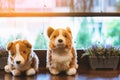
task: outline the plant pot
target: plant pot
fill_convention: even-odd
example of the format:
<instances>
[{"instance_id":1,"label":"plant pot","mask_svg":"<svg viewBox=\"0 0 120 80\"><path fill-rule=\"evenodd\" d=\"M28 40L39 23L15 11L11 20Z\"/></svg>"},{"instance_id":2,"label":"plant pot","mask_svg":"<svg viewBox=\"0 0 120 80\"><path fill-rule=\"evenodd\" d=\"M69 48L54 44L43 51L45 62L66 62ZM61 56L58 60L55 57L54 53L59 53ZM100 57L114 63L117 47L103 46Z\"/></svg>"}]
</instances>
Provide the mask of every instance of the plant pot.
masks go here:
<instances>
[{"instance_id":1,"label":"plant pot","mask_svg":"<svg viewBox=\"0 0 120 80\"><path fill-rule=\"evenodd\" d=\"M104 68L109 69L113 69L113 70L117 69L118 64L119 60L119 56L110 56L106 58L104 58L101 56L98 57L94 56L89 56L89 61L91 68L95 70L96 69Z\"/></svg>"},{"instance_id":2,"label":"plant pot","mask_svg":"<svg viewBox=\"0 0 120 80\"><path fill-rule=\"evenodd\" d=\"M8 57L0 57L0 69L4 69L4 67L7 63L7 61Z\"/></svg>"}]
</instances>

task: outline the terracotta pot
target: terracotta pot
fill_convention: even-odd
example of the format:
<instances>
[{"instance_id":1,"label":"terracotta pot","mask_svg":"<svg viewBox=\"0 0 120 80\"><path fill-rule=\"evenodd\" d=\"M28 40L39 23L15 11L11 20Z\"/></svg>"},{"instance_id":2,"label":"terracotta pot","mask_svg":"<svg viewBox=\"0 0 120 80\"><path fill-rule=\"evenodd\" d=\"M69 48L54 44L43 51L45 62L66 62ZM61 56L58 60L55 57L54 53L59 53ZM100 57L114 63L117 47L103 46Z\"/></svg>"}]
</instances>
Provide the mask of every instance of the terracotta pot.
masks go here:
<instances>
[{"instance_id":1,"label":"terracotta pot","mask_svg":"<svg viewBox=\"0 0 120 80\"><path fill-rule=\"evenodd\" d=\"M119 60L119 56L110 56L106 58L104 58L101 56L98 57L94 56L89 56L89 62L92 69L96 69L105 68L111 69L110 68L114 70L117 69Z\"/></svg>"}]
</instances>

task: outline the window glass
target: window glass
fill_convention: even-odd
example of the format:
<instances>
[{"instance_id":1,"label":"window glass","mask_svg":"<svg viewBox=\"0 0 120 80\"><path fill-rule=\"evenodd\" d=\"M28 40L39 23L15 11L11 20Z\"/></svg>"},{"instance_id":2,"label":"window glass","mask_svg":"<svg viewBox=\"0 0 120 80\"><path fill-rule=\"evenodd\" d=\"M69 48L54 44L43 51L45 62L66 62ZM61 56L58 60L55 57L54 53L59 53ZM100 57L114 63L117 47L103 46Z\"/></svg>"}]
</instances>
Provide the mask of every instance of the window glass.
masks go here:
<instances>
[{"instance_id":1,"label":"window glass","mask_svg":"<svg viewBox=\"0 0 120 80\"><path fill-rule=\"evenodd\" d=\"M5 12L118 12L120 7L120 0L0 0L0 11Z\"/></svg>"},{"instance_id":2,"label":"window glass","mask_svg":"<svg viewBox=\"0 0 120 80\"><path fill-rule=\"evenodd\" d=\"M120 45L120 18L118 17L8 17L3 17L1 18L0 19L0 25L1 23L0 30L0 45L5 47L8 42L11 41L18 39L25 39L29 40L32 44L33 45L33 49L47 49L48 47L48 42L49 40L46 33L48 27L51 26L56 29L56 28L60 27L61 28L65 28L69 26L71 28L73 36L73 43L76 48L79 49L87 48L88 47L92 44L98 42L105 44L109 44L113 45L118 46Z\"/></svg>"}]
</instances>

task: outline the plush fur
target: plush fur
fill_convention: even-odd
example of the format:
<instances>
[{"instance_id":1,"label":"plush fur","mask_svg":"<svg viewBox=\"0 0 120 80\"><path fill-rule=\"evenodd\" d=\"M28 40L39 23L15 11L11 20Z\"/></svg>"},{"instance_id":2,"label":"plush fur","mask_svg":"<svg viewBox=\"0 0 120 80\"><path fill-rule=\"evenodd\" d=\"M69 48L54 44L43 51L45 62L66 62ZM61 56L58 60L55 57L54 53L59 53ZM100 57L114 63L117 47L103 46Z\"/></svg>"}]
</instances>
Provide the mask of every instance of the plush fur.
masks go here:
<instances>
[{"instance_id":1,"label":"plush fur","mask_svg":"<svg viewBox=\"0 0 120 80\"><path fill-rule=\"evenodd\" d=\"M54 29L51 27L50 26L47 30L47 34L50 40L49 43L49 50L47 52L47 67L50 71L52 74L56 75L60 73L61 71L65 71L67 75L75 75L77 71L78 66L77 61L77 57L76 52L72 44L72 34L70 28L68 27L65 29L60 28L56 29Z\"/></svg>"},{"instance_id":2,"label":"plush fur","mask_svg":"<svg viewBox=\"0 0 120 80\"><path fill-rule=\"evenodd\" d=\"M37 55L32 51L32 45L26 40L15 40L17 41L10 42L8 43L7 48L6 48L9 54L8 57L8 63L5 67L5 71L9 73L11 73L15 76L18 76L22 74L20 73L24 73L28 76L34 75L38 70L38 66L39 62Z\"/></svg>"}]
</instances>

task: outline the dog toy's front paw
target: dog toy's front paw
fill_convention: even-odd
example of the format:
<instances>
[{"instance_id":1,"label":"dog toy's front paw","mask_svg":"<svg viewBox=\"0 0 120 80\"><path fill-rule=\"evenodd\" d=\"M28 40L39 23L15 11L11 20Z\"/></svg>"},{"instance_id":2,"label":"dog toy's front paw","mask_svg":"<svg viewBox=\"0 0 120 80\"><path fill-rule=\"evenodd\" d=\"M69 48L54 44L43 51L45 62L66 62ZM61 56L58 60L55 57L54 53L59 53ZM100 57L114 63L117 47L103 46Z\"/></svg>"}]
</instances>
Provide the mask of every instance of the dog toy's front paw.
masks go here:
<instances>
[{"instance_id":1,"label":"dog toy's front paw","mask_svg":"<svg viewBox=\"0 0 120 80\"><path fill-rule=\"evenodd\" d=\"M75 75L77 71L76 70L75 68L70 68L67 72L66 70L67 75Z\"/></svg>"},{"instance_id":2,"label":"dog toy's front paw","mask_svg":"<svg viewBox=\"0 0 120 80\"><path fill-rule=\"evenodd\" d=\"M27 70L26 75L29 76L37 74L36 73L35 69L33 68L29 68L31 69Z\"/></svg>"},{"instance_id":3,"label":"dog toy's front paw","mask_svg":"<svg viewBox=\"0 0 120 80\"><path fill-rule=\"evenodd\" d=\"M13 76L17 76L21 75L21 72L18 70L12 70L12 72Z\"/></svg>"},{"instance_id":4,"label":"dog toy's front paw","mask_svg":"<svg viewBox=\"0 0 120 80\"><path fill-rule=\"evenodd\" d=\"M9 65L6 65L4 68L6 73L7 71L9 74L10 70L10 69Z\"/></svg>"},{"instance_id":5,"label":"dog toy's front paw","mask_svg":"<svg viewBox=\"0 0 120 80\"><path fill-rule=\"evenodd\" d=\"M50 71L53 75L55 75L59 74L59 71L53 68L51 68Z\"/></svg>"}]
</instances>

